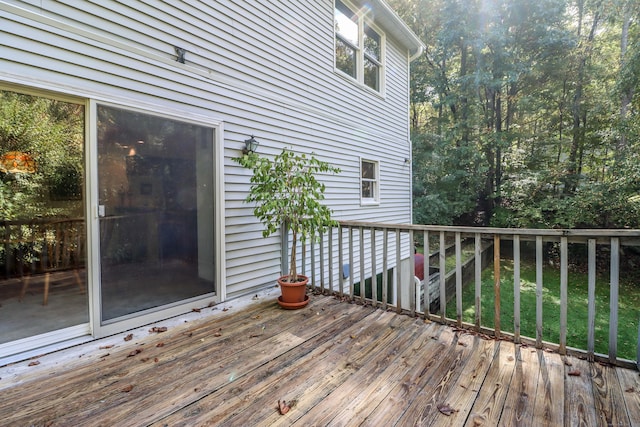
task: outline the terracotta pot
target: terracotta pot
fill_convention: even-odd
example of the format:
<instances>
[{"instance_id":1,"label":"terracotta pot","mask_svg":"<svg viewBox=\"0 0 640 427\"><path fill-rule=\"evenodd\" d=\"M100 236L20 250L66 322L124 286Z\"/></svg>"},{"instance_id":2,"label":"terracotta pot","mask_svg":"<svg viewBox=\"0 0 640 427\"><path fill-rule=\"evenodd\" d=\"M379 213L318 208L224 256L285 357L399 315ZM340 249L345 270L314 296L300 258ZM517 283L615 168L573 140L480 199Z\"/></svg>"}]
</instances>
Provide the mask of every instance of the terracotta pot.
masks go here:
<instances>
[{"instance_id":1,"label":"terracotta pot","mask_svg":"<svg viewBox=\"0 0 640 427\"><path fill-rule=\"evenodd\" d=\"M297 276L300 281L293 283L284 282L284 280L288 278L288 276L281 276L277 281L281 289L281 295L278 299L278 304L285 309L297 309L305 307L309 303L309 298L306 294L307 289L306 286L308 282L308 277L300 275Z\"/></svg>"}]
</instances>

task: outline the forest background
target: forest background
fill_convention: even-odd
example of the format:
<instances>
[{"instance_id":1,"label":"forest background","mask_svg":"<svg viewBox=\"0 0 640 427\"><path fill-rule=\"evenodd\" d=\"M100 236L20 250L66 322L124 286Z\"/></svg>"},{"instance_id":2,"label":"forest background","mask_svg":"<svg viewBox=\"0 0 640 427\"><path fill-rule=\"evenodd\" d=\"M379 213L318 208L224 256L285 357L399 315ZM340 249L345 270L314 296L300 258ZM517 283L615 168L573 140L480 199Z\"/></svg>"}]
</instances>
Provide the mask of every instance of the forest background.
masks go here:
<instances>
[{"instance_id":1,"label":"forest background","mask_svg":"<svg viewBox=\"0 0 640 427\"><path fill-rule=\"evenodd\" d=\"M410 116L413 146L414 222L424 224L549 228L640 228L640 103L638 96L640 77L640 1L626 0L389 0L391 5L427 45L425 53L412 64Z\"/></svg>"}]
</instances>

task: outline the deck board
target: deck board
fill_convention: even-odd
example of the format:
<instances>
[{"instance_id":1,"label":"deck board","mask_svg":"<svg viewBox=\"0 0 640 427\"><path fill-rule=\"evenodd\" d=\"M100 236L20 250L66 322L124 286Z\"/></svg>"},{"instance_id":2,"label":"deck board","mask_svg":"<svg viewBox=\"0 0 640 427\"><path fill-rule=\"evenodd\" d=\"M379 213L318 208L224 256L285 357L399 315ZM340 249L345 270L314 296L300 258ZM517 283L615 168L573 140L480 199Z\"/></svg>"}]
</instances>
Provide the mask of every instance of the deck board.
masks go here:
<instances>
[{"instance_id":1,"label":"deck board","mask_svg":"<svg viewBox=\"0 0 640 427\"><path fill-rule=\"evenodd\" d=\"M162 333L151 333L109 348L100 348L100 340L77 347L77 358L61 365L47 366L48 355L42 356L38 367L19 369L20 374L8 375L11 369L0 368L0 425L166 426L221 425L237 426L324 425L470 426L519 425L546 426L569 425L637 425L640 419L640 379L637 372L587 362L583 360L487 337L388 311L342 302L332 297L314 296L307 309L292 311L281 310L273 300L259 301L241 309L226 311L211 309L212 314L196 321L177 325ZM288 413L281 416L276 407L279 399L296 402Z\"/></svg>"}]
</instances>

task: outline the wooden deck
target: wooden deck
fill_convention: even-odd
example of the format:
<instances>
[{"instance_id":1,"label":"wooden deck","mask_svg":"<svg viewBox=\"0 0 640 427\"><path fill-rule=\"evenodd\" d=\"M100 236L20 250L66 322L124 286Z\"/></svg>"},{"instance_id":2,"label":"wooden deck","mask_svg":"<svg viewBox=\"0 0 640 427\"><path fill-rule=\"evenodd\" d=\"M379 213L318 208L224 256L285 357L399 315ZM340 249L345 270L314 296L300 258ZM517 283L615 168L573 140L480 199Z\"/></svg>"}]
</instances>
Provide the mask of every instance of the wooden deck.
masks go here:
<instances>
[{"instance_id":1,"label":"wooden deck","mask_svg":"<svg viewBox=\"0 0 640 427\"><path fill-rule=\"evenodd\" d=\"M20 375L7 375L6 366L0 382L0 425L77 426L189 426L212 425L256 426L288 425L311 426L331 425L398 426L530 425L535 426L623 426L640 424L640 378L637 372L613 368L510 343L488 339L470 333L381 310L338 301L332 297L314 296L308 307L297 311L279 310L273 299L254 303L240 310L213 309L216 315L170 327L163 333L148 331L144 337L101 349L99 340L76 348L77 355L66 364L47 367L47 356L18 364ZM283 416L277 409L279 399L291 404L291 409ZM28 364L40 361L39 365L28 368Z\"/></svg>"}]
</instances>

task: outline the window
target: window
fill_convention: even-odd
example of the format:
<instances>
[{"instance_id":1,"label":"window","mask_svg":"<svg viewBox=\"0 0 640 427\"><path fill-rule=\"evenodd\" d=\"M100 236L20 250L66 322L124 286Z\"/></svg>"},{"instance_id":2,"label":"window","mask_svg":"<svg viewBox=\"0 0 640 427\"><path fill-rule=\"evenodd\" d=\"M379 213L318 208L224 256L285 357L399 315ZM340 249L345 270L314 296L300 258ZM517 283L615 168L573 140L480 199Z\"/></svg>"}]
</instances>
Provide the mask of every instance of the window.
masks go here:
<instances>
[{"instance_id":1,"label":"window","mask_svg":"<svg viewBox=\"0 0 640 427\"><path fill-rule=\"evenodd\" d=\"M336 0L334 14L335 36L335 65L336 69L366 86L378 92L382 92L383 70L382 52L383 48L383 38L380 32L373 28L372 24L365 22L363 16L354 12L342 1Z\"/></svg>"},{"instance_id":2,"label":"window","mask_svg":"<svg viewBox=\"0 0 640 427\"><path fill-rule=\"evenodd\" d=\"M378 173L378 164L379 163L367 160L361 160L361 203L378 203L379 194Z\"/></svg>"}]
</instances>

